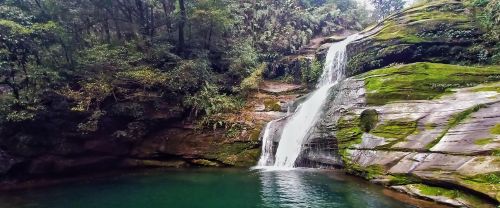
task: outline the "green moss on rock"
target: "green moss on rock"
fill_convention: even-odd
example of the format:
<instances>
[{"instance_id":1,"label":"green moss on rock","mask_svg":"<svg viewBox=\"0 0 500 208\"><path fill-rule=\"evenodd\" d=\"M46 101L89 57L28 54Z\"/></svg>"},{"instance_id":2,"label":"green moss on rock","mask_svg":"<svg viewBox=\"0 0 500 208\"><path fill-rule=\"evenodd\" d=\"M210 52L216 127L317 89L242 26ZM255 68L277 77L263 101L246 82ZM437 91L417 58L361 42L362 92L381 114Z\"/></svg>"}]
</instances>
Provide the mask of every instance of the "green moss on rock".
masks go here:
<instances>
[{"instance_id":1,"label":"green moss on rock","mask_svg":"<svg viewBox=\"0 0 500 208\"><path fill-rule=\"evenodd\" d=\"M491 134L496 134L496 135L500 134L500 124L497 124L490 130Z\"/></svg>"},{"instance_id":2,"label":"green moss on rock","mask_svg":"<svg viewBox=\"0 0 500 208\"><path fill-rule=\"evenodd\" d=\"M493 199L498 200L496 201L500 202L500 171L488 173L483 174L479 174L472 176L462 176L461 179L462 185L469 188L486 194Z\"/></svg>"},{"instance_id":3,"label":"green moss on rock","mask_svg":"<svg viewBox=\"0 0 500 208\"><path fill-rule=\"evenodd\" d=\"M419 190L420 194L428 196L440 196L452 199L458 199L462 202L466 203L468 206L473 207L490 207L490 205L486 204L483 200L473 195L464 192L460 190L450 189L442 187L432 186L421 184L413 184L409 186L413 186Z\"/></svg>"},{"instance_id":4,"label":"green moss on rock","mask_svg":"<svg viewBox=\"0 0 500 208\"><path fill-rule=\"evenodd\" d=\"M339 119L337 123L337 127L336 136L339 147L339 149L342 149L351 147L352 145L361 143L361 137L363 133L362 129L360 127L360 118L356 116L352 117L344 116Z\"/></svg>"},{"instance_id":5,"label":"green moss on rock","mask_svg":"<svg viewBox=\"0 0 500 208\"><path fill-rule=\"evenodd\" d=\"M385 172L385 168L381 165L371 165L364 168L363 167L364 177L370 180L376 178L376 177L384 174Z\"/></svg>"},{"instance_id":6,"label":"green moss on rock","mask_svg":"<svg viewBox=\"0 0 500 208\"><path fill-rule=\"evenodd\" d=\"M500 81L500 66L480 67L470 67L454 65L433 63L417 63L405 65L395 66L372 71L359 76L365 79L365 86L367 90L366 100L369 105L383 105L393 101L404 100L428 100L438 98L443 95L449 93L451 88L471 87L486 82Z\"/></svg>"},{"instance_id":7,"label":"green moss on rock","mask_svg":"<svg viewBox=\"0 0 500 208\"><path fill-rule=\"evenodd\" d=\"M448 63L487 63L493 59L489 43L482 38L483 31L474 19L467 13L466 8L462 2L451 0L443 0L439 1L428 1L424 4L407 9L401 12L390 16L376 26L366 31L367 36L356 42L348 49L349 59L346 72L349 76L398 63L409 63L421 61Z\"/></svg>"},{"instance_id":8,"label":"green moss on rock","mask_svg":"<svg viewBox=\"0 0 500 208\"><path fill-rule=\"evenodd\" d=\"M281 107L278 100L274 99L266 99L264 102L266 112L267 111L281 111Z\"/></svg>"},{"instance_id":9,"label":"green moss on rock","mask_svg":"<svg viewBox=\"0 0 500 208\"><path fill-rule=\"evenodd\" d=\"M461 194L458 190L446 189L446 188L431 186L426 185L422 184L414 184L416 185L412 185L417 188L420 192L422 194L430 196L443 196L454 199L455 198L459 197Z\"/></svg>"},{"instance_id":10,"label":"green moss on rock","mask_svg":"<svg viewBox=\"0 0 500 208\"><path fill-rule=\"evenodd\" d=\"M258 128L253 130L252 130L250 134L249 140L252 141L259 141L261 130L262 132L262 128Z\"/></svg>"},{"instance_id":11,"label":"green moss on rock","mask_svg":"<svg viewBox=\"0 0 500 208\"><path fill-rule=\"evenodd\" d=\"M370 180L375 179L379 177L384 175L386 171L384 166L376 164L364 167L356 163L347 160L349 159L347 157L345 161L344 159L345 165L345 169L348 173L362 177L365 179Z\"/></svg>"},{"instance_id":12,"label":"green moss on rock","mask_svg":"<svg viewBox=\"0 0 500 208\"><path fill-rule=\"evenodd\" d=\"M389 177L390 179L389 184L394 185L403 185L412 184L421 183L421 181L419 178L406 174L394 174Z\"/></svg>"},{"instance_id":13,"label":"green moss on rock","mask_svg":"<svg viewBox=\"0 0 500 208\"><path fill-rule=\"evenodd\" d=\"M480 174L472 176L467 178L468 180L473 181L480 183L499 184L500 184L500 171L496 172L495 172L484 174Z\"/></svg>"},{"instance_id":14,"label":"green moss on rock","mask_svg":"<svg viewBox=\"0 0 500 208\"><path fill-rule=\"evenodd\" d=\"M479 87L473 90L476 92L491 91L495 92L500 93L500 82L496 82L494 83L486 84L486 85Z\"/></svg>"},{"instance_id":15,"label":"green moss on rock","mask_svg":"<svg viewBox=\"0 0 500 208\"><path fill-rule=\"evenodd\" d=\"M203 156L207 159L212 160L216 160L227 165L234 166L248 167L255 165L257 161L260 154L260 148L257 147L255 143L251 142L235 142L231 143L221 144L217 150L212 153Z\"/></svg>"},{"instance_id":16,"label":"green moss on rock","mask_svg":"<svg viewBox=\"0 0 500 208\"><path fill-rule=\"evenodd\" d=\"M481 138L483 139L478 139L474 141L474 144L479 145L485 145L490 144L493 140L493 138Z\"/></svg>"},{"instance_id":17,"label":"green moss on rock","mask_svg":"<svg viewBox=\"0 0 500 208\"><path fill-rule=\"evenodd\" d=\"M412 134L416 131L417 127L417 121L405 120L389 120L384 123L377 125L370 133L374 135L386 138L388 138L403 139Z\"/></svg>"},{"instance_id":18,"label":"green moss on rock","mask_svg":"<svg viewBox=\"0 0 500 208\"><path fill-rule=\"evenodd\" d=\"M242 167L250 167L256 165L256 163L258 160L261 153L261 152L260 148L255 148L253 149L249 149L242 152L238 154L233 157L228 158L230 163L231 164L235 166Z\"/></svg>"}]
</instances>

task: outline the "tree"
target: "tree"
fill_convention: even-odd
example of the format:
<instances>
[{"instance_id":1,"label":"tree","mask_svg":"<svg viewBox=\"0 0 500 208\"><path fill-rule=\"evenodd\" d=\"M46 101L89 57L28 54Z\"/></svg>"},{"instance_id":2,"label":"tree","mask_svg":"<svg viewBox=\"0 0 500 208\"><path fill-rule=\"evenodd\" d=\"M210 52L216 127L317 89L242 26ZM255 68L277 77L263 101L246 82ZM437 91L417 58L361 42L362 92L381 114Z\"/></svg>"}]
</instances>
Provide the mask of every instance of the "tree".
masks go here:
<instances>
[{"instance_id":1,"label":"tree","mask_svg":"<svg viewBox=\"0 0 500 208\"><path fill-rule=\"evenodd\" d=\"M205 81L229 97L237 95L238 91L232 89L250 76L252 81L258 78L254 70L261 63L279 59L284 55L295 53L315 35L328 35L340 29L339 25L346 29L358 29L359 16L352 12L356 7L355 0L199 0L193 1L179 0L0 0L0 92L0 120L19 121L33 118L32 122L54 112L49 103L58 98L68 105L63 109L79 115L93 128L98 120L110 117L112 106L125 103L136 106L167 101L172 105L179 105L191 95L199 94Z\"/></svg>"},{"instance_id":2,"label":"tree","mask_svg":"<svg viewBox=\"0 0 500 208\"><path fill-rule=\"evenodd\" d=\"M54 32L58 30L58 26L53 22L34 23L29 21L30 18L26 18L25 21L17 20L18 22L4 19L0 19L0 86L5 86L9 88L13 99L8 102L1 102L4 104L0 108L8 107L11 108L7 116L9 120L21 120L33 118L33 113L37 109L39 93L49 88L53 81L58 77L57 72L48 66L54 66L51 59L47 59L47 55L52 47L58 44L56 35ZM0 97L0 99L7 99L4 97Z\"/></svg>"},{"instance_id":3,"label":"tree","mask_svg":"<svg viewBox=\"0 0 500 208\"><path fill-rule=\"evenodd\" d=\"M182 55L184 54L185 40L184 32L185 33L184 29L187 19L186 9L184 0L178 0L179 7L180 13L180 19L178 25L178 49L177 47L178 52Z\"/></svg>"},{"instance_id":4,"label":"tree","mask_svg":"<svg viewBox=\"0 0 500 208\"><path fill-rule=\"evenodd\" d=\"M371 1L375 8L374 15L378 20L381 20L391 14L398 12L402 10L405 4L406 3L402 0L371 0Z\"/></svg>"}]
</instances>

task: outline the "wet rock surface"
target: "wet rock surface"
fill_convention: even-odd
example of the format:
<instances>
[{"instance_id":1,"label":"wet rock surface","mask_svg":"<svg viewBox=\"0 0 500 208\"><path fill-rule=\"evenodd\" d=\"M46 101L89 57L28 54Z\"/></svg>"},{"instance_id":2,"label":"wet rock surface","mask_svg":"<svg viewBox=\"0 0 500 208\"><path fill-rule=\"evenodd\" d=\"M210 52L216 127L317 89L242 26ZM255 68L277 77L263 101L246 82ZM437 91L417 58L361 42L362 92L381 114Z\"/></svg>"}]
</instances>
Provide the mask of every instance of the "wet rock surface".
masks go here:
<instances>
[{"instance_id":1,"label":"wet rock surface","mask_svg":"<svg viewBox=\"0 0 500 208\"><path fill-rule=\"evenodd\" d=\"M337 152L341 155L344 167L351 172L378 183L382 183L409 194L454 206L476 207L480 204L489 207L500 201L500 185L498 181L483 178L497 178L500 170L500 136L492 131L500 122L500 92L493 90L484 90L484 85L473 87L455 89L450 93L433 100L401 100L377 106L367 105L363 99L366 95L363 79L349 78L340 85L340 93L332 93L333 97L327 105L326 112L313 134L326 140L337 140ZM367 132L362 131L357 125L347 127L341 124L345 121L357 123L362 112L368 109L375 109L378 114L378 121L374 130ZM451 190L458 190L478 198L457 197L459 196L426 195L410 184L425 184ZM407 124L411 124L409 133L403 133ZM383 128L385 132L377 132L377 128ZM351 140L344 140L346 132ZM496 82L487 86L498 86ZM328 164L327 160L320 161ZM331 165L338 165L334 161ZM328 149L332 147L322 147Z\"/></svg>"}]
</instances>

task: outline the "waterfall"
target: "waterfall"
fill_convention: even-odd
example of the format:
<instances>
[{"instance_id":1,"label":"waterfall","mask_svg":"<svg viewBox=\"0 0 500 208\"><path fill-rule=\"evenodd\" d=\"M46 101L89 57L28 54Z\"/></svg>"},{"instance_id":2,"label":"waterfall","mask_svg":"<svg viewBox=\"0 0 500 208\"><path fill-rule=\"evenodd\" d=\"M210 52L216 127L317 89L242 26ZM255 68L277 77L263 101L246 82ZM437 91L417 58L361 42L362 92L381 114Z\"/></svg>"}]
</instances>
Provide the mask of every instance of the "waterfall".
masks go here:
<instances>
[{"instance_id":1,"label":"waterfall","mask_svg":"<svg viewBox=\"0 0 500 208\"><path fill-rule=\"evenodd\" d=\"M346 49L348 44L360 38L360 34L355 34L348 37L344 40L331 45L326 56L326 60L322 74L318 81L315 91L310 95L308 99L298 106L294 113L288 120L283 129L276 152L273 159L273 140L272 136L269 132L272 125L273 121L267 124L262 140L263 144L261 157L258 164L259 167L266 167L273 166L273 168L293 168L309 132L316 123L320 114L322 108L328 97L329 89L344 78L344 70L347 62Z\"/></svg>"},{"instance_id":2,"label":"waterfall","mask_svg":"<svg viewBox=\"0 0 500 208\"><path fill-rule=\"evenodd\" d=\"M266 125L262 139L262 147L261 156L258 162L258 166L265 166L268 164L272 163L272 155L273 142L271 134L271 130L272 124L276 121L271 121Z\"/></svg>"}]
</instances>

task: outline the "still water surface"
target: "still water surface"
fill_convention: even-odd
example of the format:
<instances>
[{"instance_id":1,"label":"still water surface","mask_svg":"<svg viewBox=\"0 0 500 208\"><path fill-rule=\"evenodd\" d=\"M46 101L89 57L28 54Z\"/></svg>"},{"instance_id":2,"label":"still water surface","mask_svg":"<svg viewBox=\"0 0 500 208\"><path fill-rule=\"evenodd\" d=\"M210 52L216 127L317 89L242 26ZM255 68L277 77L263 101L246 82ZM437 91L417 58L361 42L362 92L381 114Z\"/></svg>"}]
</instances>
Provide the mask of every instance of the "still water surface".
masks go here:
<instances>
[{"instance_id":1,"label":"still water surface","mask_svg":"<svg viewBox=\"0 0 500 208\"><path fill-rule=\"evenodd\" d=\"M280 171L268 171L236 169L187 169L182 170L164 170L105 177L84 181L28 190L0 193L0 208L117 208L163 208L186 207L220 208L231 207L239 208L250 207L297 207L326 208L330 207L347 208L400 208L413 207L383 195L381 187L359 181L332 171L304 170Z\"/></svg>"}]
</instances>

